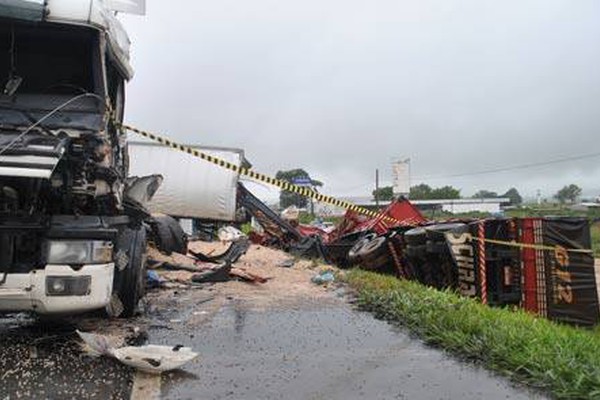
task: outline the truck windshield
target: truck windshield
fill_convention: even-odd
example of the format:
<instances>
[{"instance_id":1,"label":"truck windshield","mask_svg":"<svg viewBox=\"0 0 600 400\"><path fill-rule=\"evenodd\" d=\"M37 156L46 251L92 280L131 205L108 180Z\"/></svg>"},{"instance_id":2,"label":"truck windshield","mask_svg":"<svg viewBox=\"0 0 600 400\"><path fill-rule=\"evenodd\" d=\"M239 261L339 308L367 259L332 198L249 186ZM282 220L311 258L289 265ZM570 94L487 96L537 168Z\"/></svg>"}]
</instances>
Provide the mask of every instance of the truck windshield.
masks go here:
<instances>
[{"instance_id":1,"label":"truck windshield","mask_svg":"<svg viewBox=\"0 0 600 400\"><path fill-rule=\"evenodd\" d=\"M87 29L55 26L25 25L12 25L4 23L0 25L0 88L4 89L11 77L17 76L23 79L15 94L56 94L84 92L94 92L95 86L93 69L94 37L94 32Z\"/></svg>"},{"instance_id":2,"label":"truck windshield","mask_svg":"<svg viewBox=\"0 0 600 400\"><path fill-rule=\"evenodd\" d=\"M100 93L101 81L101 74L97 74L100 65L98 33L94 29L80 27L46 24L15 24L0 21L0 125L22 125L24 121L22 110L32 119L36 120L51 110L73 97L85 93ZM95 98L87 97L71 104L55 116L43 124L47 126L93 128L100 121L98 117L102 110L102 102Z\"/></svg>"}]
</instances>

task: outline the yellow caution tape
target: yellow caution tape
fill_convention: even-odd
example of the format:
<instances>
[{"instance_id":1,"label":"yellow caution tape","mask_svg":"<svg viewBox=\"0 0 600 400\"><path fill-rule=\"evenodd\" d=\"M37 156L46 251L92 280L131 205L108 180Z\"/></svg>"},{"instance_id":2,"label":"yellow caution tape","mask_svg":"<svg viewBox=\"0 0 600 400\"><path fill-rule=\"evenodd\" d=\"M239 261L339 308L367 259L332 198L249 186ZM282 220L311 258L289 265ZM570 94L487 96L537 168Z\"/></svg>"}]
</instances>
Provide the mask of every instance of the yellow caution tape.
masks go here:
<instances>
[{"instance_id":1,"label":"yellow caution tape","mask_svg":"<svg viewBox=\"0 0 600 400\"><path fill-rule=\"evenodd\" d=\"M115 126L135 133L143 137L147 138L174 149L189 154L218 166L232 171L255 180L261 182L274 186L286 191L295 193L315 200L324 203L356 212L363 215L373 218L381 216L381 213L358 206L350 202L337 199L331 196L325 195L304 187L296 185L286 181L277 179L240 166L185 145L173 141L167 138L117 122L113 119ZM512 241L503 241L491 239L482 239L472 236L472 240L482 240L487 243L501 245L510 247L529 248L537 250L556 251L561 246L549 246L520 243ZM586 249L565 249L570 252L586 253L592 253L592 250ZM384 216L384 220L394 222L396 221L393 217Z\"/></svg>"},{"instance_id":2,"label":"yellow caution tape","mask_svg":"<svg viewBox=\"0 0 600 400\"><path fill-rule=\"evenodd\" d=\"M565 251L575 253L592 254L593 250L589 249L565 248L561 246L551 246L535 244L529 244L520 242L512 241L506 241L494 239L482 238L473 235L469 233L468 240L482 241L485 243L500 245L508 247L514 247L522 249L530 249L544 251L551 251L556 252ZM432 229L425 227L425 231L426 230L442 234L451 233L447 231L443 231Z\"/></svg>"},{"instance_id":3,"label":"yellow caution tape","mask_svg":"<svg viewBox=\"0 0 600 400\"><path fill-rule=\"evenodd\" d=\"M552 251L557 252L563 250L568 252L577 253L592 254L594 250L588 249L564 248L560 246L549 246L545 245L529 244L512 241L504 241L492 239L473 237L474 240L482 240L486 243L501 245L511 247L515 247L523 249L529 249L545 251Z\"/></svg>"},{"instance_id":4,"label":"yellow caution tape","mask_svg":"<svg viewBox=\"0 0 600 400\"><path fill-rule=\"evenodd\" d=\"M194 156L218 166L232 171L255 180L261 182L274 186L286 191L295 193L315 200L324 203L348 210L351 210L363 215L374 218L380 216L380 213L363 207L358 206L350 202L337 199L333 197L319 193L308 188L296 185L286 181L277 179L237 165L193 148L173 141L164 137L123 124L116 124L124 129L135 133L169 147L186 153ZM394 221L396 220L390 217L384 217L389 220Z\"/></svg>"}]
</instances>

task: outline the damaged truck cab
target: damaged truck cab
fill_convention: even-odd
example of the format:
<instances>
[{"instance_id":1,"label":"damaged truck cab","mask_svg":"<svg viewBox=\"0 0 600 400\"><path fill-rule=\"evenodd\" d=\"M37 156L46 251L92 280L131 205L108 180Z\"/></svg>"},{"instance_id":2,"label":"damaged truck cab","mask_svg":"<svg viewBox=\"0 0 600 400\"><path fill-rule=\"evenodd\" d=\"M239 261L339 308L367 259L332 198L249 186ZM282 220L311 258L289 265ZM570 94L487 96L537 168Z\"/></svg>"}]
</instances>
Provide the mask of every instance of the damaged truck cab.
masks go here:
<instances>
[{"instance_id":1,"label":"damaged truck cab","mask_svg":"<svg viewBox=\"0 0 600 400\"><path fill-rule=\"evenodd\" d=\"M115 15L117 11L143 12L143 3L136 1L104 0L7 0L0 3L0 312L32 311L42 314L66 314L106 308L110 315L133 315L144 292L146 233L144 220L147 216L143 203L157 190L162 178L158 176L136 179L128 178L128 153L125 133L119 127L123 115L125 82L133 76L129 61L129 39Z\"/></svg>"}]
</instances>

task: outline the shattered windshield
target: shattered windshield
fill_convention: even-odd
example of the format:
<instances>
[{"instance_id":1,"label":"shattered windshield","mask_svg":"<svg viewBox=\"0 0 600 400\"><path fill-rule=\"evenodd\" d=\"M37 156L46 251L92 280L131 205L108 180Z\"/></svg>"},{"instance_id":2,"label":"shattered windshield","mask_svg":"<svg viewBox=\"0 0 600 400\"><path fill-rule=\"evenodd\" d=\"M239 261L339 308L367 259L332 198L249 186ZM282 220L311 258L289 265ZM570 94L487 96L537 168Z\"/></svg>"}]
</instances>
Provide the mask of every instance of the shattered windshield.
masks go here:
<instances>
[{"instance_id":1,"label":"shattered windshield","mask_svg":"<svg viewBox=\"0 0 600 400\"><path fill-rule=\"evenodd\" d=\"M95 65L100 65L98 35L94 30L82 28L46 25L30 25L1 23L0 28L0 127L28 126L48 114L50 110L61 109L42 123L46 128L88 128L93 129L101 124L102 101L98 98L80 95L87 93L100 93L100 79L95 72ZM78 96L81 98L68 102Z\"/></svg>"}]
</instances>

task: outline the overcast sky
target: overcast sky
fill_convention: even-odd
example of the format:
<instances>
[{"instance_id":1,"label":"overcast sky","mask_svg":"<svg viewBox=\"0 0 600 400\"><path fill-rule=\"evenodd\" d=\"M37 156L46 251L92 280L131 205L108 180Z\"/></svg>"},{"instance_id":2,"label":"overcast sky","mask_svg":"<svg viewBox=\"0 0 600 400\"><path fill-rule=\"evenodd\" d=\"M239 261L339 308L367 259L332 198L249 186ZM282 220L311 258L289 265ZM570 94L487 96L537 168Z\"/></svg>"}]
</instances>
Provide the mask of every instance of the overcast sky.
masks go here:
<instances>
[{"instance_id":1,"label":"overcast sky","mask_svg":"<svg viewBox=\"0 0 600 400\"><path fill-rule=\"evenodd\" d=\"M538 188L548 197L565 184L576 183L589 195L600 195L600 157L492 174L450 177L456 175L600 152L600 2L593 0L493 0L299 0L222 0L218 1L148 0L146 17L122 16L132 40L132 58L136 74L128 89L126 118L130 123L189 143L243 148L256 170L273 175L277 170L301 167L326 184L322 191L334 195L358 195L371 193L375 169L380 168L383 184L391 183L391 161L410 157L414 184L424 182L433 186L454 185L466 196L480 189L503 192L513 185L530 197Z\"/></svg>"}]
</instances>

